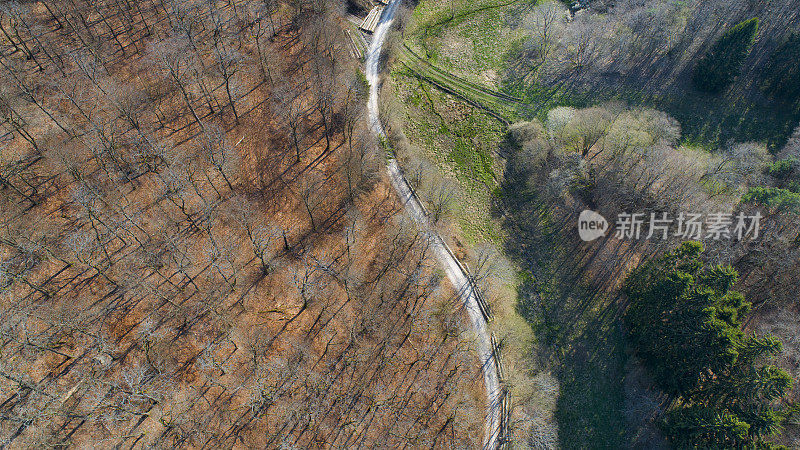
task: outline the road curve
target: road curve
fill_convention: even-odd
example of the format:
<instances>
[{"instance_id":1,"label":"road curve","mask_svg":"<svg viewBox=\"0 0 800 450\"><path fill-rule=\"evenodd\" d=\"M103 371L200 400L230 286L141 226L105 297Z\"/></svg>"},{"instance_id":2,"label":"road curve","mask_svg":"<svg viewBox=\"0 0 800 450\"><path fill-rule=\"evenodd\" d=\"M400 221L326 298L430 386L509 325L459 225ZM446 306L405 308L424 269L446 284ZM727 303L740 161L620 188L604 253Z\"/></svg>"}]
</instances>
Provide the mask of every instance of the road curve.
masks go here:
<instances>
[{"instance_id":1,"label":"road curve","mask_svg":"<svg viewBox=\"0 0 800 450\"><path fill-rule=\"evenodd\" d=\"M486 321L479 307L477 294L465 271L441 237L431 226L424 209L403 174L395 158L388 161L388 173L392 183L407 211L415 220L430 241L437 257L444 269L449 280L460 294L476 337L476 351L482 363L482 370L487 398L487 410L483 448L488 449L496 449L500 443L498 437L500 433L502 408L501 409L502 393L496 362ZM386 137L380 120L378 100L379 84L379 61L383 45L401 0L391 0L382 13L366 56L366 78L370 86L368 105L368 119L372 133L382 139Z\"/></svg>"}]
</instances>

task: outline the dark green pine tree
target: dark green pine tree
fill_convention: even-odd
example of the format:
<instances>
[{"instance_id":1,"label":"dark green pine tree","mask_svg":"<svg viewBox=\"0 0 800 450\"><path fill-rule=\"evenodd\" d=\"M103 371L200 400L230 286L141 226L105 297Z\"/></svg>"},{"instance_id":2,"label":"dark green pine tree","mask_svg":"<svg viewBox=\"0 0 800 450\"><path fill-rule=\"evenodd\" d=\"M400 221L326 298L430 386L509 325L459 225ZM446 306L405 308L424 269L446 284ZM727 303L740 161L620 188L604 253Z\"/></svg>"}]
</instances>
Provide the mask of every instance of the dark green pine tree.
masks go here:
<instances>
[{"instance_id":1,"label":"dark green pine tree","mask_svg":"<svg viewBox=\"0 0 800 450\"><path fill-rule=\"evenodd\" d=\"M749 53L758 30L759 22L758 18L752 18L736 25L722 35L712 48L700 61L695 68L692 80L699 90L711 93L718 93L728 87L739 74L745 59Z\"/></svg>"},{"instance_id":2,"label":"dark green pine tree","mask_svg":"<svg viewBox=\"0 0 800 450\"><path fill-rule=\"evenodd\" d=\"M629 276L622 290L631 302L625 316L634 349L651 373L656 384L676 401L665 417L664 428L667 435L678 448L776 448L764 439L780 432L785 421L795 408L785 402L792 388L792 378L784 371L767 363L782 350L781 344L776 338L747 335L741 330L744 317L751 308L741 293L731 290L739 275L729 266L706 267L701 260L703 246L696 242L686 242L674 251L643 265Z\"/></svg>"},{"instance_id":3,"label":"dark green pine tree","mask_svg":"<svg viewBox=\"0 0 800 450\"><path fill-rule=\"evenodd\" d=\"M626 316L634 346L639 355L652 370L657 384L668 394L675 396L694 390L707 378L732 364L738 356L737 344L742 338L739 319L750 310L740 293L729 291L738 276L731 267L716 267L706 271L700 259L703 248L698 242L688 242L655 263L647 264L630 276L623 290L631 301Z\"/></svg>"}]
</instances>

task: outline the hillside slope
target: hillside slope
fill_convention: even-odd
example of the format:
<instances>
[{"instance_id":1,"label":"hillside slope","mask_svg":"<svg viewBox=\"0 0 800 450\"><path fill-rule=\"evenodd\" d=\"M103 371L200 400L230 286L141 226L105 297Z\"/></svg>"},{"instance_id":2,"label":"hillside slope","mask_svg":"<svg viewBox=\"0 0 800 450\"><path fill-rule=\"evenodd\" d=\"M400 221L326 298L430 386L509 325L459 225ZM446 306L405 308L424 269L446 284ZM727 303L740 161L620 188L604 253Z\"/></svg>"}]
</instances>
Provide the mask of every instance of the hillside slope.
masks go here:
<instances>
[{"instance_id":1,"label":"hillside slope","mask_svg":"<svg viewBox=\"0 0 800 450\"><path fill-rule=\"evenodd\" d=\"M357 62L348 56L338 3L213 1L55 2L3 3L0 18L0 112L3 118L0 177L0 444L18 448L45 447L373 447L377 446L476 447L482 442L485 401L479 366L453 292L431 258L432 249L404 212L382 171L383 159L363 120L366 91Z\"/></svg>"}]
</instances>

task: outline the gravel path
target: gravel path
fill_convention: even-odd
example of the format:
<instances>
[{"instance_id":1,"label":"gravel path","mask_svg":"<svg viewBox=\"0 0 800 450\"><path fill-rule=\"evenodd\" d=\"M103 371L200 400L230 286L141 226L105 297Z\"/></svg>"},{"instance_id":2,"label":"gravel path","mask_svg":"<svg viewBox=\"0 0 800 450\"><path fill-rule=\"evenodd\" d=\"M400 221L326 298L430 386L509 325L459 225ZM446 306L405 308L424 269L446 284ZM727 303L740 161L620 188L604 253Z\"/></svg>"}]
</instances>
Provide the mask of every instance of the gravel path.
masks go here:
<instances>
[{"instance_id":1,"label":"gravel path","mask_svg":"<svg viewBox=\"0 0 800 450\"><path fill-rule=\"evenodd\" d=\"M390 159L388 163L388 172L392 183L408 212L416 221L431 242L437 257L452 284L460 294L476 337L476 351L482 362L482 370L487 398L487 411L484 440L484 449L495 449L499 446L498 437L500 431L502 410L501 405L502 395L496 362L486 321L480 309L476 292L466 272L438 233L432 228L422 205L405 178L396 160ZM366 58L366 78L370 85L370 92L368 102L368 118L372 132L383 139L385 135L379 116L378 96L379 86L379 62L383 44L390 28L400 0L392 0L385 8L374 33Z\"/></svg>"}]
</instances>

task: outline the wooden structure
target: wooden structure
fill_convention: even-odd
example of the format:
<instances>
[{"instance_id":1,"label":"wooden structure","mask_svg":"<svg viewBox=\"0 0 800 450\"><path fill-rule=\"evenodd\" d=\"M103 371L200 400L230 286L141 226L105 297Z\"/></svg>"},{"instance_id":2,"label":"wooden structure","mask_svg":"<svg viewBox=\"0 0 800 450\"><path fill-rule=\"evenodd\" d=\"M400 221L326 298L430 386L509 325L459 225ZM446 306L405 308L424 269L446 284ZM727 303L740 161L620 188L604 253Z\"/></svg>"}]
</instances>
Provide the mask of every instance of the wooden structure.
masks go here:
<instances>
[{"instance_id":1,"label":"wooden structure","mask_svg":"<svg viewBox=\"0 0 800 450\"><path fill-rule=\"evenodd\" d=\"M382 6L375 6L370 11L367 16L359 27L362 30L369 33L373 33L378 24L380 18L384 7Z\"/></svg>"},{"instance_id":2,"label":"wooden structure","mask_svg":"<svg viewBox=\"0 0 800 450\"><path fill-rule=\"evenodd\" d=\"M353 58L357 59L361 59L363 55L361 49L356 42L356 38L352 35L354 34L349 30L345 30L344 32L348 39L348 48L350 53Z\"/></svg>"}]
</instances>

